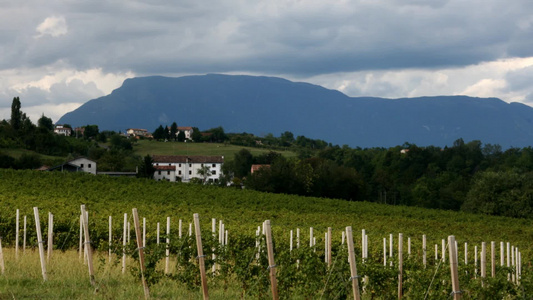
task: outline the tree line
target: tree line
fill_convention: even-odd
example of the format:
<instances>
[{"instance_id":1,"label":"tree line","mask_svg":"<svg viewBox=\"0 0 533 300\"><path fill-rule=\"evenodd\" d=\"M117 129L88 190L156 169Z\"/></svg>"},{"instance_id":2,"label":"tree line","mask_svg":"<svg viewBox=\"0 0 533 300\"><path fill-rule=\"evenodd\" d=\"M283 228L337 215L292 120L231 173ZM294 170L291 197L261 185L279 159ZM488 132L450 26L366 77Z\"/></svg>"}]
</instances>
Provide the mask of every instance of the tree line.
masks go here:
<instances>
[{"instance_id":1,"label":"tree line","mask_svg":"<svg viewBox=\"0 0 533 300\"><path fill-rule=\"evenodd\" d=\"M477 140L466 143L461 139L457 139L451 147L420 147L410 144L389 148L351 148L347 146L329 146L316 152L310 157L301 157L289 159L271 153L268 160L261 156L255 157L244 149L235 155L234 160L224 166L226 173L233 175L236 183L251 189L268 192L335 198L356 201L367 201L398 205L403 205L471 212L502 216L530 218L533 214L533 151L531 147L521 148L511 148L504 151L499 145L483 144ZM264 164L269 166L261 167L251 175L252 164Z\"/></svg>"}]
</instances>

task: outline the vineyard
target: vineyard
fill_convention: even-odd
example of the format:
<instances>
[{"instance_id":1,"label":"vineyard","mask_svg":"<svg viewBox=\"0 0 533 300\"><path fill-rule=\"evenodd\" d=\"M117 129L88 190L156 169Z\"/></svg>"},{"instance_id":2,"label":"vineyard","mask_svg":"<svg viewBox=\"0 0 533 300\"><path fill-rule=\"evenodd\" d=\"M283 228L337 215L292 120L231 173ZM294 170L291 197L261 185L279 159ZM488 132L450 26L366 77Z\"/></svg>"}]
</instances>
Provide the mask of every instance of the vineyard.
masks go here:
<instances>
[{"instance_id":1,"label":"vineyard","mask_svg":"<svg viewBox=\"0 0 533 300\"><path fill-rule=\"evenodd\" d=\"M75 280L68 298L88 298L87 290L93 298L143 298L143 291L139 261L142 255L145 262L142 274L153 298L201 298L202 277L198 267L203 264L207 274L206 283L212 299L252 298L257 299L272 298L271 271L275 270L279 296L283 299L342 299L352 297L352 282L358 281L362 299L397 299L399 291L407 299L448 299L460 293L463 299L528 298L533 292L531 262L533 232L532 221L408 207L397 207L374 204L261 193L196 185L176 184L147 180L101 177L92 175L3 170L0 174L0 233L4 249L5 273L0 279L0 298L32 298L31 290L42 284L37 249L49 245L52 250L47 276L47 284ZM94 288L87 273L88 260L80 241L80 205L85 205L87 212L87 228L94 254ZM458 279L460 290L452 291L448 235L454 235L457 241ZM357 266L357 277L351 274L348 258L347 226L352 226ZM263 223L266 219L271 222L274 264L269 262L267 237ZM39 239L36 234L34 206L41 212L40 222L45 237ZM131 208L136 208L142 223L134 221ZM142 237L136 238L135 223L142 228ZM23 277L17 273L24 268L34 270ZM199 213L198 228L193 227L193 216ZM73 274L63 275L65 266L73 269ZM44 241L48 236L54 236L50 245ZM196 246L200 239L202 243L202 254ZM50 223L49 211L53 216L53 227ZM53 234L45 233L52 227ZM195 238L201 231L201 239Z\"/></svg>"}]
</instances>

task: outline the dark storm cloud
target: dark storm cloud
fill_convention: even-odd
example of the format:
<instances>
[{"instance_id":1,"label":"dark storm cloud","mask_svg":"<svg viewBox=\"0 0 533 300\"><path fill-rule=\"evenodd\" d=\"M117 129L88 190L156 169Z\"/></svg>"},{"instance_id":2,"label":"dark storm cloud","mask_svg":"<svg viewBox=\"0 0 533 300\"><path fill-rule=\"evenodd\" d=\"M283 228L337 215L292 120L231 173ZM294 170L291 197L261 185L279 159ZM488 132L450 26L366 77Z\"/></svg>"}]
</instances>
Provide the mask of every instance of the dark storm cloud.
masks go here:
<instances>
[{"instance_id":1,"label":"dark storm cloud","mask_svg":"<svg viewBox=\"0 0 533 300\"><path fill-rule=\"evenodd\" d=\"M200 72L208 71L217 72L243 71L300 74L313 74L382 69L421 68L437 68L445 66L461 66L513 56L531 56L533 51L530 13L533 8L532 1L424 1L413 0L409 1L268 1L258 2L236 1L213 2L203 1L77 1L69 3L52 2L45 7L35 1L34 6L44 8L31 11L19 6L19 13L29 16L27 25L0 33L0 39L14 41L6 46L1 46L5 54L0 66L11 68L21 65L37 67L61 60L77 68L101 67L110 71L129 69L137 73ZM59 15L65 18L68 29L66 34L55 37L47 35L36 38L36 28L46 17Z\"/></svg>"}]
</instances>

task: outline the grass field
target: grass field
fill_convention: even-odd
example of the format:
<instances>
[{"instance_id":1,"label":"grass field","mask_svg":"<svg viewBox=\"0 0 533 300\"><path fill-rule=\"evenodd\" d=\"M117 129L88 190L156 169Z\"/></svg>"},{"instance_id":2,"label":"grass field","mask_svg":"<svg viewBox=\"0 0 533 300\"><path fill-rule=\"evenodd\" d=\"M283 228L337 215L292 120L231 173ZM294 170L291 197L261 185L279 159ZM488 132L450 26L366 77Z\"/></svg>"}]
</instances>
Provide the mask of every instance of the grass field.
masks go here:
<instances>
[{"instance_id":1,"label":"grass field","mask_svg":"<svg viewBox=\"0 0 533 300\"><path fill-rule=\"evenodd\" d=\"M267 153L271 150L261 148L257 148L215 143L195 143L191 142L187 143L179 142L162 142L146 140L139 140L134 146L134 153L141 156L150 155L200 155L211 156L220 155L224 156L226 162L234 159L234 154L244 148L250 151L255 156L265 153ZM284 157L295 157L296 153L289 151L280 151L276 150L275 152L281 153Z\"/></svg>"},{"instance_id":2,"label":"grass field","mask_svg":"<svg viewBox=\"0 0 533 300\"><path fill-rule=\"evenodd\" d=\"M13 248L6 248L4 252L4 258L6 262L5 273L0 276L0 299L143 299L143 288L139 280L132 276L132 269L138 267L132 259L128 260L126 273L122 275L120 263L113 259L110 263L105 255L100 253L94 254L94 262L96 286L91 286L87 264L80 259L77 251L70 250L65 252L55 251L53 256L47 263L47 281L43 281L38 251L29 249L24 253L19 252L19 258L15 260L15 252ZM192 290L177 282L169 279L164 279L152 287L151 296L154 299L202 299L202 292L198 289ZM239 295L235 288L225 290L211 285L210 295L215 299L238 299Z\"/></svg>"}]
</instances>

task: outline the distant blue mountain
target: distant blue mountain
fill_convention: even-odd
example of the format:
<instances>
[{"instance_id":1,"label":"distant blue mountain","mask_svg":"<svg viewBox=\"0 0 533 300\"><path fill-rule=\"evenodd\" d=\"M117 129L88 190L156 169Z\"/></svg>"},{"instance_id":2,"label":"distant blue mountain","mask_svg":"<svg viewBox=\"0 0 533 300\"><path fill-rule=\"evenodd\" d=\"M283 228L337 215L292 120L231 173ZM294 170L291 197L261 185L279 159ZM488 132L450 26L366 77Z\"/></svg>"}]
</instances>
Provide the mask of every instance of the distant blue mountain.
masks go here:
<instances>
[{"instance_id":1,"label":"distant blue mountain","mask_svg":"<svg viewBox=\"0 0 533 300\"><path fill-rule=\"evenodd\" d=\"M124 131L128 128L143 128L153 131L160 125L170 125L175 121L180 126L195 126L202 130L222 126L226 132L249 132L260 136L271 133L277 136L285 131L315 139L322 139L330 143L355 147L389 147L403 144L407 142L423 146L433 145L440 146L452 145L455 140L462 138L466 141L479 140L485 143L500 144L503 148L533 146L533 108L519 103L507 103L497 98L475 98L464 96L447 96L389 99L369 97L349 97L341 92L306 83L292 82L281 78L208 74L200 76L189 76L174 78L156 76L128 79L109 95L89 101L77 109L64 115L57 123L78 126L96 123L101 130Z\"/></svg>"}]
</instances>

